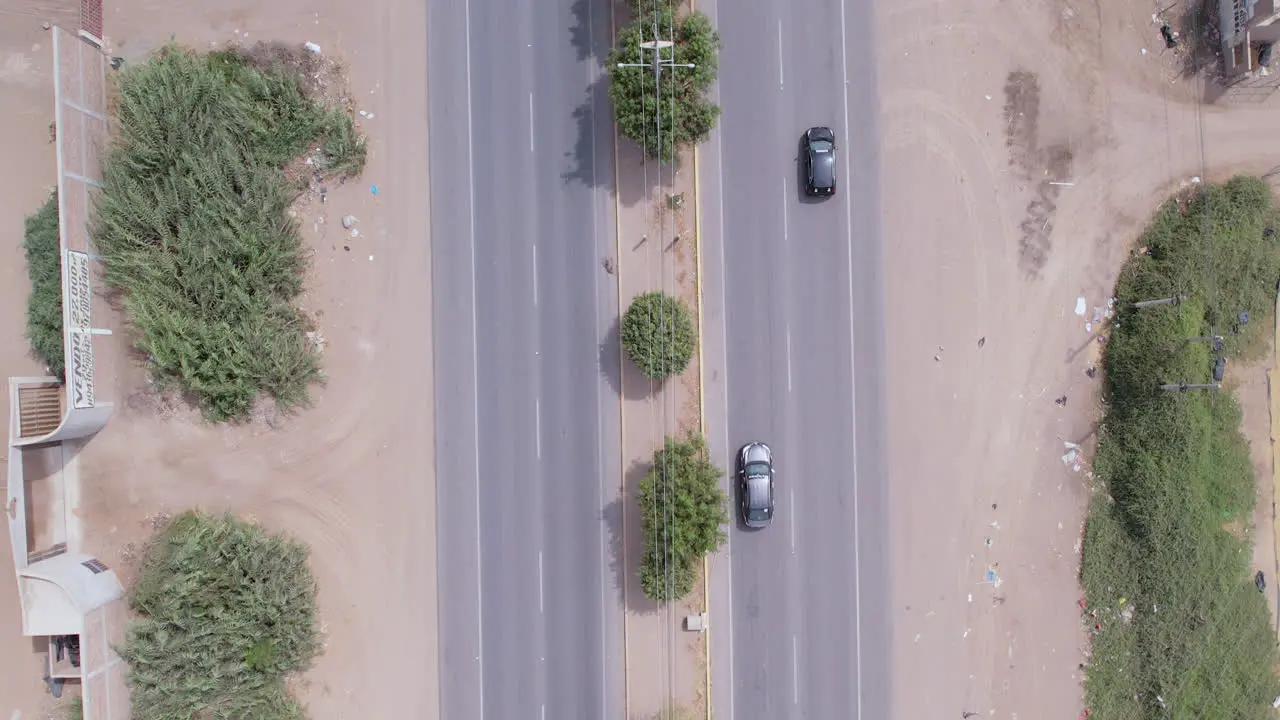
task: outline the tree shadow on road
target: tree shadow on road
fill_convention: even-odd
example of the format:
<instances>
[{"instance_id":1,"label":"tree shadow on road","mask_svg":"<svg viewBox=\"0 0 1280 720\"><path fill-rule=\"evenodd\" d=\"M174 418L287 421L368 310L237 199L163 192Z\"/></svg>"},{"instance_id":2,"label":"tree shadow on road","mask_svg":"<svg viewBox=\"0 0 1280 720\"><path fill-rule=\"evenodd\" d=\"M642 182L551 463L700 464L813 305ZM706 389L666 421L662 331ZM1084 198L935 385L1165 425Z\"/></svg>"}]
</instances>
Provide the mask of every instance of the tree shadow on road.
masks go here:
<instances>
[{"instance_id":1,"label":"tree shadow on road","mask_svg":"<svg viewBox=\"0 0 1280 720\"><path fill-rule=\"evenodd\" d=\"M565 153L566 170L561 174L565 184L577 182L594 189L614 190L615 180L614 165L611 157L613 145L613 127L612 106L608 96L609 80L607 74L601 76L587 88L583 103L571 112L577 131L577 140L573 150Z\"/></svg>"},{"instance_id":2,"label":"tree shadow on road","mask_svg":"<svg viewBox=\"0 0 1280 720\"><path fill-rule=\"evenodd\" d=\"M622 393L622 383L621 379L622 365L621 349L619 334L620 321L616 317L611 323L605 337L599 345L598 354L599 369L601 374L607 381L612 390L621 397Z\"/></svg>"},{"instance_id":3,"label":"tree shadow on road","mask_svg":"<svg viewBox=\"0 0 1280 720\"><path fill-rule=\"evenodd\" d=\"M635 505L635 495L641 481L650 468L648 462L634 462L625 470L623 491L620 499L615 501L605 508L605 519L610 531L610 545L613 556L609 567L626 614L653 614L661 609L657 603L645 596L640 586L639 563L644 548L642 531L638 509Z\"/></svg>"}]
</instances>

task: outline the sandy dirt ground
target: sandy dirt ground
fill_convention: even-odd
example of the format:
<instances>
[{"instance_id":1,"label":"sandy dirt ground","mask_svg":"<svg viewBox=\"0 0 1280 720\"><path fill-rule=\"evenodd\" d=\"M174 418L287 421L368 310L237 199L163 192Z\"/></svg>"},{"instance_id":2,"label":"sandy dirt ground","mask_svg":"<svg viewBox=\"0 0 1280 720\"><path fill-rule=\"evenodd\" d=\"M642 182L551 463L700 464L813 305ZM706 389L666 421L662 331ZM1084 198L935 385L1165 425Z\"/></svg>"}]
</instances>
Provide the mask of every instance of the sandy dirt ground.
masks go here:
<instances>
[{"instance_id":1,"label":"sandy dirt ground","mask_svg":"<svg viewBox=\"0 0 1280 720\"><path fill-rule=\"evenodd\" d=\"M895 715L906 718L951 717L967 711L994 718L1077 718L1081 710L1080 671L1084 638L1077 608L1082 509L1087 496L1088 458L1099 383L1085 375L1098 350L1085 324L1104 303L1131 242L1164 195L1194 175L1217 181L1235 172L1266 172L1280 156L1271 103L1196 108L1202 83L1180 78L1181 57L1163 48L1152 2L1091 3L909 0L881 6L884 192L894 563ZM1085 445L1085 462L1077 474L1061 462L1066 440ZM1077 297L1085 297L1086 317L1073 313Z\"/></svg>"},{"instance_id":2,"label":"sandy dirt ground","mask_svg":"<svg viewBox=\"0 0 1280 720\"><path fill-rule=\"evenodd\" d=\"M326 56L345 59L354 103L375 117L361 121L372 145L364 178L329 190L327 203L298 208L303 237L315 252L314 268L304 302L323 332L328 385L316 393L315 408L293 417L264 417L248 428L209 428L188 411L158 405L137 370L120 374L113 394L120 410L81 455L85 540L128 581L135 572L136 551L158 517L190 507L230 508L300 537L312 546L327 651L300 685L315 719L436 715L437 686L434 488L432 438L430 313L425 72L425 9L422 3L392 0L365 9L341 2L217 3L215 7L128 0L107 3L104 15L108 52L137 63L170 37L196 48L272 39L317 42ZM52 19L75 28L77 4L59 12L37 3L19 12L0 14L0 88L6 127L4 156L25 171L0 179L6 253L18 252L21 216L35 210L55 175L51 146L45 150L53 103L45 50L38 49L40 21ZM25 655L8 652L19 644L15 592L0 589L0 711L12 702L32 713L40 704L40 672ZM35 371L21 341L22 263L5 262L0 292L16 294L0 306L0 351L7 374ZM359 218L359 238L344 232L339 219L349 213ZM126 358L125 342L104 351Z\"/></svg>"},{"instance_id":3,"label":"sandy dirt ground","mask_svg":"<svg viewBox=\"0 0 1280 720\"><path fill-rule=\"evenodd\" d=\"M78 16L41 1L0 10L0 123L9 130L0 139L0 153L23 172L5 174L0 180L0 238L7 260L0 265L0 365L8 375L42 375L42 364L33 358L24 337L26 294L29 287L21 248L23 219L38 209L56 183L56 158L48 127L53 118L52 51L47 33L40 27L43 21L75 22ZM12 557L5 534L0 555L0 576L4 585L0 593L0 716L16 718L44 717L53 704L42 681L44 656L21 632L21 617L13 574Z\"/></svg>"},{"instance_id":4,"label":"sandy dirt ground","mask_svg":"<svg viewBox=\"0 0 1280 720\"><path fill-rule=\"evenodd\" d=\"M1274 623L1277 617L1277 571L1280 566L1277 562L1277 540L1275 532L1275 488L1273 468L1272 427L1272 400L1267 384L1274 380L1275 354L1273 349L1265 359L1244 367L1237 366L1231 383L1226 386L1233 390L1243 410L1242 429L1250 443L1252 464L1258 481L1255 506L1251 528L1253 541L1252 570L1264 572L1268 602Z\"/></svg>"},{"instance_id":5,"label":"sandy dirt ground","mask_svg":"<svg viewBox=\"0 0 1280 720\"><path fill-rule=\"evenodd\" d=\"M0 264L0 371L5 375L44 375L43 365L32 357L24 337L26 297L29 287L21 246L24 218L38 210L56 183L56 157L49 130L53 117L52 50L48 34L40 25L46 21L75 26L79 12L69 4L24 0L0 6L0 123L7 131L0 135L0 153L7 165L20 171L0 174L0 247L4 260ZM21 720L47 717L54 703L42 681L45 655L21 634L21 617L7 532L0 541L0 717ZM8 416L5 412L6 438Z\"/></svg>"}]
</instances>

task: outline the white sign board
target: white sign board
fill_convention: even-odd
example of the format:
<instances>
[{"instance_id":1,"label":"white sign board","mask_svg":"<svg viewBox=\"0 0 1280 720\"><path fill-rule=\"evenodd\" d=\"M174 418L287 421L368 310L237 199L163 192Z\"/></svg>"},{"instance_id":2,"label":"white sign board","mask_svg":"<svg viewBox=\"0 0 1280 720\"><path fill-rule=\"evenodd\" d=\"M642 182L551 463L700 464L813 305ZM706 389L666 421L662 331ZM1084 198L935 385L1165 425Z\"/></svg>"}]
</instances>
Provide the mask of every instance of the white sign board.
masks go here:
<instances>
[{"instance_id":1,"label":"white sign board","mask_svg":"<svg viewBox=\"0 0 1280 720\"><path fill-rule=\"evenodd\" d=\"M94 389L94 364L91 325L92 291L90 284L90 257L84 252L68 251L66 256L67 284L65 298L68 306L67 315L69 325L66 329L70 339L70 353L67 359L68 381L71 387L74 409L92 408L95 404Z\"/></svg>"}]
</instances>

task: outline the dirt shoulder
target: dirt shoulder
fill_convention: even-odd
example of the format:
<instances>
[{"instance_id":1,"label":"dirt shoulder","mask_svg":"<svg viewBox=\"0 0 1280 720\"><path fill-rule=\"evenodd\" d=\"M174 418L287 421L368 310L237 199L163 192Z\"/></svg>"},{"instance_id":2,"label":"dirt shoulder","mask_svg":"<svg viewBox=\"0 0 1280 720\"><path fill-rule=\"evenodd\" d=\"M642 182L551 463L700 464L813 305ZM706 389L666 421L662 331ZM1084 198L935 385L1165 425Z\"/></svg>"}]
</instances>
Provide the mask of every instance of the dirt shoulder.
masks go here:
<instances>
[{"instance_id":1,"label":"dirt shoulder","mask_svg":"<svg viewBox=\"0 0 1280 720\"><path fill-rule=\"evenodd\" d=\"M20 0L0 10L0 123L6 130L0 137L0 153L11 171L0 176L0 223L4 262L0 262L0 364L6 376L43 375L42 364L32 357L25 336L27 294L30 288L22 245L24 218L38 210L56 184L56 159L49 128L54 116L53 60L49 34L41 25L48 21L75 28L79 15L72 6L53 8L42 2ZM42 718L53 703L41 678L44 674L44 654L21 631L21 614L7 532L0 541L0 717Z\"/></svg>"},{"instance_id":2,"label":"dirt shoulder","mask_svg":"<svg viewBox=\"0 0 1280 720\"><path fill-rule=\"evenodd\" d=\"M314 316L324 339L324 368L330 381L316 393L314 407L291 418L263 416L247 427L209 427L191 412L157 403L129 357L118 358L126 371L115 389L120 410L80 457L87 542L128 581L135 571L137 548L159 515L196 506L211 510L229 509L295 535L311 546L326 648L316 667L303 678L302 693L313 718L431 716L438 713L433 448L421 438L433 436L431 381L430 287L427 193L426 70L423 63L397 61L402 56L425 58L425 7L420 3L393 1L368 9L337 2L208 7L131 0L109 6L105 31L108 52L136 63L171 38L197 49L268 40L318 43L324 56L342 59L357 108L373 115L357 119L370 140L369 163L360 181L329 188L324 205L314 198L296 208L303 238L315 255L302 305ZM357 238L342 228L341 218L349 213L359 219Z\"/></svg>"},{"instance_id":3,"label":"dirt shoulder","mask_svg":"<svg viewBox=\"0 0 1280 720\"><path fill-rule=\"evenodd\" d=\"M1021 4L968 0L946 5L912 0L881 11L886 274L893 526L896 713L903 717L943 717L957 713L1073 717L1079 713L1083 634L1078 609L1079 542L1099 381L1085 375L1098 350L1085 324L1105 302L1128 248L1156 205L1178 184L1198 175L1207 180L1273 168L1280 142L1265 126L1265 105L1197 108L1198 83L1179 78L1180 57L1164 51L1150 3L1127 2L1087 8L1038 1ZM1063 465L1064 441L1086 445L1086 459L1078 473ZM1085 318L1074 314L1077 297L1085 298Z\"/></svg>"}]
</instances>

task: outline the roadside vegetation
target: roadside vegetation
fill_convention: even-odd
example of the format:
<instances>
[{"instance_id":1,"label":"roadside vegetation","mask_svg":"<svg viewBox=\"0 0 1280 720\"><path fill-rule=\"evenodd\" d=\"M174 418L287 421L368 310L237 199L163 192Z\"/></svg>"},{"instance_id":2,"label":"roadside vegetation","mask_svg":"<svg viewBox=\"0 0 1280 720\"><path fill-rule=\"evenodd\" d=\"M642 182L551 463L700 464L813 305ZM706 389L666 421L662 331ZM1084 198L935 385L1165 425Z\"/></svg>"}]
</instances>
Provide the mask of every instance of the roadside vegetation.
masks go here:
<instances>
[{"instance_id":1,"label":"roadside vegetation","mask_svg":"<svg viewBox=\"0 0 1280 720\"><path fill-rule=\"evenodd\" d=\"M120 656L130 665L133 717L139 720L246 720L300 720L306 714L285 686L289 677L308 668L320 650L315 580L307 564L309 551L300 543L240 519L190 512L174 517L152 539L130 597L131 608L140 618L130 628Z\"/></svg>"},{"instance_id":2,"label":"roadside vegetation","mask_svg":"<svg viewBox=\"0 0 1280 720\"><path fill-rule=\"evenodd\" d=\"M697 349L697 329L692 315L680 300L656 291L636 296L620 320L620 341L629 358L651 380L661 380L685 371Z\"/></svg>"},{"instance_id":3,"label":"roadside vegetation","mask_svg":"<svg viewBox=\"0 0 1280 720\"><path fill-rule=\"evenodd\" d=\"M1085 684L1087 705L1093 716L1110 720L1269 717L1280 688L1276 675L1276 641L1265 597L1255 586L1251 559L1251 520L1256 484L1238 403L1228 391L1161 391L1160 383L1207 383L1214 367L1215 344L1188 339L1223 334L1222 353L1235 360L1260 357L1269 343L1280 264L1280 237L1269 230L1279 221L1267 183L1255 178L1235 178L1224 185L1206 186L1162 206L1137 244L1148 251L1135 253L1122 270L1116 287L1117 314L1105 356L1105 406L1094 465L1099 489L1090 505L1084 540L1081 579L1086 598L1085 621L1092 634L1092 651ZM1182 295L1191 299L1180 304L1133 309L1133 302ZM1249 323L1238 324L1239 312L1249 312Z\"/></svg>"},{"instance_id":4,"label":"roadside vegetation","mask_svg":"<svg viewBox=\"0 0 1280 720\"><path fill-rule=\"evenodd\" d=\"M83 707L83 700L81 695L76 694L61 702L58 707L63 720L83 720L84 716Z\"/></svg>"},{"instance_id":5,"label":"roadside vegetation","mask_svg":"<svg viewBox=\"0 0 1280 720\"><path fill-rule=\"evenodd\" d=\"M120 73L115 102L116 134L105 167L105 186L99 198L92 235L106 263L106 281L118 291L136 331L136 345L148 356L150 376L163 387L176 387L193 399L209 421L241 420L264 393L284 409L307 402L310 385L321 378L319 348L307 339L312 322L297 305L309 259L288 208L313 181L357 175L365 164L365 144L347 113L327 105L313 81L318 59L299 47L291 51L222 51L201 55L170 44L148 61Z\"/></svg>"},{"instance_id":6,"label":"roadside vegetation","mask_svg":"<svg viewBox=\"0 0 1280 720\"><path fill-rule=\"evenodd\" d=\"M28 299L26 336L34 352L46 365L50 373L65 383L65 371L61 274L61 249L59 233L58 199L55 191L36 213L26 218L23 244L31 287Z\"/></svg>"},{"instance_id":7,"label":"roadside vegetation","mask_svg":"<svg viewBox=\"0 0 1280 720\"><path fill-rule=\"evenodd\" d=\"M727 499L719 483L725 473L710 461L704 439L697 434L681 438L666 438L664 448L655 453L652 466L640 483L637 500L640 511L644 545L639 571L642 590L647 597L657 602L669 602L683 598L693 590L699 567L705 555L717 549L727 539L725 528L728 522Z\"/></svg>"},{"instance_id":8,"label":"roadside vegetation","mask_svg":"<svg viewBox=\"0 0 1280 720\"><path fill-rule=\"evenodd\" d=\"M650 720L698 720L697 714L689 707L672 702L664 708L651 716Z\"/></svg>"},{"instance_id":9,"label":"roadside vegetation","mask_svg":"<svg viewBox=\"0 0 1280 720\"><path fill-rule=\"evenodd\" d=\"M674 159L680 149L706 140L719 117L720 108L709 100L708 93L717 76L717 55L722 42L707 16L700 12L681 13L675 8L680 4L659 0L638 0L635 5L636 19L617 34L617 42L607 61L610 78L610 95L620 133L640 145L649 156L667 161ZM641 48L642 43L653 41L656 20L658 40L674 42L673 47L662 49L660 62L664 65L659 76L654 73L655 51ZM668 67L672 63L694 67ZM618 67L618 63L633 64L628 67Z\"/></svg>"}]
</instances>

